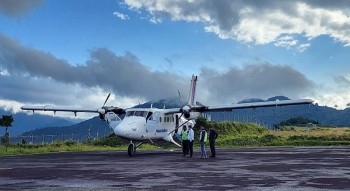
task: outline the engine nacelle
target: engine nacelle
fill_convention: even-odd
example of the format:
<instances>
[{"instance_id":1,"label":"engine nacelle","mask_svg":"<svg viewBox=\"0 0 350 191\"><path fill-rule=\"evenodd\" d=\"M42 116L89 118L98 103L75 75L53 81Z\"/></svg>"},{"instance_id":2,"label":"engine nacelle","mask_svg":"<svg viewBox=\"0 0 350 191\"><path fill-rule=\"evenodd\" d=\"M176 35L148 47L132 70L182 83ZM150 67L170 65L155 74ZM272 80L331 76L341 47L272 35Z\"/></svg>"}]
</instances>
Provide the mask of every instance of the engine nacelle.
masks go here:
<instances>
[{"instance_id":1,"label":"engine nacelle","mask_svg":"<svg viewBox=\"0 0 350 191\"><path fill-rule=\"evenodd\" d=\"M99 118L103 121L105 121L105 115L100 113L99 114Z\"/></svg>"},{"instance_id":2,"label":"engine nacelle","mask_svg":"<svg viewBox=\"0 0 350 191\"><path fill-rule=\"evenodd\" d=\"M104 115L106 112L106 110L104 109L99 109L97 110L100 115Z\"/></svg>"},{"instance_id":3,"label":"engine nacelle","mask_svg":"<svg viewBox=\"0 0 350 191\"><path fill-rule=\"evenodd\" d=\"M185 112L187 111L183 112L183 114L186 119L190 118L191 114L190 112Z\"/></svg>"},{"instance_id":4,"label":"engine nacelle","mask_svg":"<svg viewBox=\"0 0 350 191\"><path fill-rule=\"evenodd\" d=\"M184 112L184 117L189 120L196 119L201 115L201 112Z\"/></svg>"}]
</instances>

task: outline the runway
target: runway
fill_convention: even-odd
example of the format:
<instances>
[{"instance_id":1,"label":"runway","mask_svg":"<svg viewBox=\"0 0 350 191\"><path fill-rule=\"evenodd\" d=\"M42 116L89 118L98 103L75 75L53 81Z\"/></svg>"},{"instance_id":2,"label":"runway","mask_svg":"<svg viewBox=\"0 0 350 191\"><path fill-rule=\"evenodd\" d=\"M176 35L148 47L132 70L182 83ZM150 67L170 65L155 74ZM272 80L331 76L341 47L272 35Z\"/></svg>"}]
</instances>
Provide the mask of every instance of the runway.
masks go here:
<instances>
[{"instance_id":1,"label":"runway","mask_svg":"<svg viewBox=\"0 0 350 191\"><path fill-rule=\"evenodd\" d=\"M16 190L20 189L51 190L112 190L117 189L136 190L323 190L330 190L335 189L350 190L350 147L264 147L260 148L248 148L218 149L216 159L199 159L199 151L195 152L194 158L182 157L180 150L174 151L165 150L153 151L138 151L134 157L128 157L126 151L120 152L73 152L1 157L0 160L0 190Z\"/></svg>"}]
</instances>

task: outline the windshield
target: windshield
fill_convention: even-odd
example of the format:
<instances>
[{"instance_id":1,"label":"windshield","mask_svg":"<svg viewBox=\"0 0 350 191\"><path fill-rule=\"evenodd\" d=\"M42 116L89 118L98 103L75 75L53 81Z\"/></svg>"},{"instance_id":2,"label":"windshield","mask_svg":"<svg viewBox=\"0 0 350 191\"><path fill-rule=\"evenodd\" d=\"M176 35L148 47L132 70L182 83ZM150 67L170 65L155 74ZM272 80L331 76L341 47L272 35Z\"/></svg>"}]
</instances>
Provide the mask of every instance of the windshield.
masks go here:
<instances>
[{"instance_id":1,"label":"windshield","mask_svg":"<svg viewBox=\"0 0 350 191\"><path fill-rule=\"evenodd\" d=\"M135 116L142 117L146 118L146 117L148 113L148 111L129 111L127 112L126 113L126 117Z\"/></svg>"}]
</instances>

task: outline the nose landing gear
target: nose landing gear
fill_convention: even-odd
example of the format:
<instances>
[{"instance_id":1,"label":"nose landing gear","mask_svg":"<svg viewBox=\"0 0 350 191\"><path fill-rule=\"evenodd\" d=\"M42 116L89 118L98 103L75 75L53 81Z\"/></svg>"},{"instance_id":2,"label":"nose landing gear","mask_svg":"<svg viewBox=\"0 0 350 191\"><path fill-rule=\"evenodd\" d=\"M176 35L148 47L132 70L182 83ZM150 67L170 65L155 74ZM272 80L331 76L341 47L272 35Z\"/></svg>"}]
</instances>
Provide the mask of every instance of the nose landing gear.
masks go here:
<instances>
[{"instance_id":1,"label":"nose landing gear","mask_svg":"<svg viewBox=\"0 0 350 191\"><path fill-rule=\"evenodd\" d=\"M131 140L128 146L128 154L129 156L133 156L134 155L136 151L136 147L135 146L132 142Z\"/></svg>"},{"instance_id":2,"label":"nose landing gear","mask_svg":"<svg viewBox=\"0 0 350 191\"><path fill-rule=\"evenodd\" d=\"M133 157L136 152L136 148L140 147L143 143L144 145L144 142L139 142L135 147L135 145L131 140L128 146L128 154L131 158L132 155ZM151 139L150 141L152 142Z\"/></svg>"}]
</instances>

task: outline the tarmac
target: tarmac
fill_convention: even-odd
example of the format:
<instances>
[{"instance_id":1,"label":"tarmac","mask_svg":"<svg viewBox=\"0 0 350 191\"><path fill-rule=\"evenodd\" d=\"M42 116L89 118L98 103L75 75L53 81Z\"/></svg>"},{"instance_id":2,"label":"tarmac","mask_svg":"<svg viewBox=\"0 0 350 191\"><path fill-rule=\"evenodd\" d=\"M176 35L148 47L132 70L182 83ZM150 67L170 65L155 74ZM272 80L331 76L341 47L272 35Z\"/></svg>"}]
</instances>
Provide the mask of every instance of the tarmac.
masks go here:
<instances>
[{"instance_id":1,"label":"tarmac","mask_svg":"<svg viewBox=\"0 0 350 191\"><path fill-rule=\"evenodd\" d=\"M247 148L217 149L217 158L199 159L200 154L198 148L192 158L183 157L180 150L137 151L135 156L129 157L126 151L110 152L69 152L29 155L0 157L0 190L350 190L350 147L262 147L260 148Z\"/></svg>"}]
</instances>

